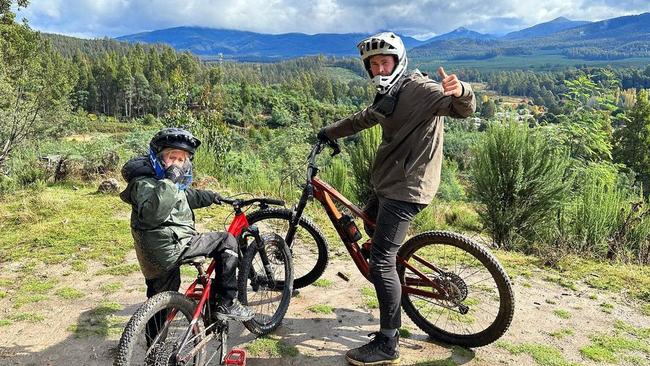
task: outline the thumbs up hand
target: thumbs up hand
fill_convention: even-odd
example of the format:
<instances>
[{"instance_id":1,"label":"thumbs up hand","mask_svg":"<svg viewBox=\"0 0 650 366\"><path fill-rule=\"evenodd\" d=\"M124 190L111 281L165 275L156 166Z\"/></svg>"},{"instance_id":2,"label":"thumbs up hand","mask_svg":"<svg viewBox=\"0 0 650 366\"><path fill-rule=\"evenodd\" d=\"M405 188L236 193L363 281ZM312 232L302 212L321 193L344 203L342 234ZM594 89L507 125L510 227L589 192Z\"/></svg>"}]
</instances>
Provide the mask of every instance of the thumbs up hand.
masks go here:
<instances>
[{"instance_id":1,"label":"thumbs up hand","mask_svg":"<svg viewBox=\"0 0 650 366\"><path fill-rule=\"evenodd\" d=\"M442 66L438 68L438 73L441 79L444 95L448 96L452 95L459 98L462 94L463 90L462 86L460 82L455 74L447 75Z\"/></svg>"}]
</instances>

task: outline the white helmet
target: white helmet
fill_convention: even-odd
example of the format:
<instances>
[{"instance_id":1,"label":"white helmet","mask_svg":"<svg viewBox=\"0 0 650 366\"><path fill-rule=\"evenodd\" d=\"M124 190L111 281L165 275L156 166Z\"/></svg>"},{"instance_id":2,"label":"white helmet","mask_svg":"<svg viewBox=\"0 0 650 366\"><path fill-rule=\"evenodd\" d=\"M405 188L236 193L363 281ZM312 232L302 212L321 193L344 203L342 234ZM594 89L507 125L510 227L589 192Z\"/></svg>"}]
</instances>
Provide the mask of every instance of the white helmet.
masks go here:
<instances>
[{"instance_id":1,"label":"white helmet","mask_svg":"<svg viewBox=\"0 0 650 366\"><path fill-rule=\"evenodd\" d=\"M407 67L407 60L405 48L401 38L392 32L382 32L365 39L358 43L357 48L359 49L361 58L372 82L375 84L379 93L386 94L405 72ZM391 75L387 76L378 75L373 77L370 67L370 58L376 55L393 55L397 58L395 67Z\"/></svg>"}]
</instances>

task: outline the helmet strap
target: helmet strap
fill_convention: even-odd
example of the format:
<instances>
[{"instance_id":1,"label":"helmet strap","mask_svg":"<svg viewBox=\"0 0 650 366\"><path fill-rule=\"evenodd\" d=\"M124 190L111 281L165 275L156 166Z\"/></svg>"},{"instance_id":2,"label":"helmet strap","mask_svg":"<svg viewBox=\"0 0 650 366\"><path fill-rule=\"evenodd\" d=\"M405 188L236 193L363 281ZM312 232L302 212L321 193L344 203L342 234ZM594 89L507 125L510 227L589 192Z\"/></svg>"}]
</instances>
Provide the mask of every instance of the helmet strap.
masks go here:
<instances>
[{"instance_id":1,"label":"helmet strap","mask_svg":"<svg viewBox=\"0 0 650 366\"><path fill-rule=\"evenodd\" d=\"M159 159L158 155L153 148L150 147L149 152L149 158L154 169L155 174L158 179L160 179L164 178L165 174L165 172L161 159Z\"/></svg>"},{"instance_id":2,"label":"helmet strap","mask_svg":"<svg viewBox=\"0 0 650 366\"><path fill-rule=\"evenodd\" d=\"M406 78L406 75L402 75L387 93L383 94L377 93L373 102L370 109L381 116L382 118L386 118L392 114L397 103L397 102L401 88Z\"/></svg>"}]
</instances>

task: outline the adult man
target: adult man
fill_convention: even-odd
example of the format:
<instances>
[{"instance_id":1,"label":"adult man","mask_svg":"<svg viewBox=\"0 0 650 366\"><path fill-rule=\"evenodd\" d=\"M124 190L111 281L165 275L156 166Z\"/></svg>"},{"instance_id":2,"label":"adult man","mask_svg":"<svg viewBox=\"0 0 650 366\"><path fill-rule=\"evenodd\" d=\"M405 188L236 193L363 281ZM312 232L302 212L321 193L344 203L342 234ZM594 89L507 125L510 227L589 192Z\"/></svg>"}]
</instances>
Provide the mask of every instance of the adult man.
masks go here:
<instances>
[{"instance_id":1,"label":"adult man","mask_svg":"<svg viewBox=\"0 0 650 366\"><path fill-rule=\"evenodd\" d=\"M366 345L347 351L346 358L353 365L399 364L399 338L398 329L401 325L400 299L401 289L395 265L397 250L404 240L410 223L416 214L432 201L439 184L442 160L443 116L466 118L475 111L475 99L470 85L458 80L455 75L447 75L441 67L438 72L442 79L442 84L433 81L418 71L406 75L407 61L405 48L400 38L392 32L384 32L372 36L360 42L357 46L366 69L378 92L372 105L357 113L322 129L318 134L320 141L332 140L353 134L377 124L382 126L382 142L378 148L371 175L374 194L363 209L376 221L376 229L372 234L373 244L369 260L372 280L376 290L380 309L380 331L372 334L374 338Z\"/></svg>"}]
</instances>

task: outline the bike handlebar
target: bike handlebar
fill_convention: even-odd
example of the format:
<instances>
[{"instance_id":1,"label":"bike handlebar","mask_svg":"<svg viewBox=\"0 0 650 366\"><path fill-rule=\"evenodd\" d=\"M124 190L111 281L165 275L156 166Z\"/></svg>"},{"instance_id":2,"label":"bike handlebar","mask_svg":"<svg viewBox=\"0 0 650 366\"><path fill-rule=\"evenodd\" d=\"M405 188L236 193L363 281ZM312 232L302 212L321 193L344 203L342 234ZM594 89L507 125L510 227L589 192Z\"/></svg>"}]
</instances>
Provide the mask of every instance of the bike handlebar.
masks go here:
<instances>
[{"instance_id":1,"label":"bike handlebar","mask_svg":"<svg viewBox=\"0 0 650 366\"><path fill-rule=\"evenodd\" d=\"M239 208L243 207L248 206L255 203L260 203L263 205L272 205L283 206L286 204L283 200L268 198L256 198L245 200L240 199L232 198L221 197L220 200L222 203L226 203L234 207L239 207Z\"/></svg>"}]
</instances>

